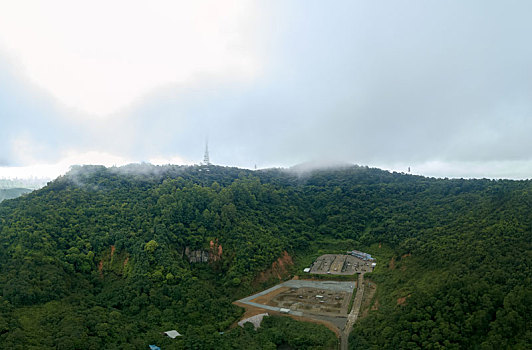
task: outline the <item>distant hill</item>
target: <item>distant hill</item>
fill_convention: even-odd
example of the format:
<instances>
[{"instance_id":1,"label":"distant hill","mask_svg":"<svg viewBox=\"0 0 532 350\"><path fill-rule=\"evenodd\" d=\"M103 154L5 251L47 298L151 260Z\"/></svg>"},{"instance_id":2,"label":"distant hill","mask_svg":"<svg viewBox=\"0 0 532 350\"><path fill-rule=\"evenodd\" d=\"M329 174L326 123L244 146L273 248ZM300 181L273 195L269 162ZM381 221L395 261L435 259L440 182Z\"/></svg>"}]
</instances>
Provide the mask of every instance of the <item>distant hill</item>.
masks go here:
<instances>
[{"instance_id":1,"label":"distant hill","mask_svg":"<svg viewBox=\"0 0 532 350\"><path fill-rule=\"evenodd\" d=\"M7 189L0 189L0 202L4 201L3 200L16 198L24 194L28 193L32 191L31 189L23 188L9 188Z\"/></svg>"},{"instance_id":2,"label":"distant hill","mask_svg":"<svg viewBox=\"0 0 532 350\"><path fill-rule=\"evenodd\" d=\"M231 302L279 282L278 277L266 273L281 256L290 255L295 265L287 268L288 274L299 273L314 257L329 252L343 252L354 249L368 252L378 260L375 271L366 275L375 295L365 301L348 345L360 349L532 349L532 181L439 179L396 173L355 165L326 168L250 170L216 166L156 166L144 164L115 168L99 166L74 167L69 173L22 197L0 203L0 348L77 349L143 349L154 343L164 349L337 349L335 334L323 326L277 317L266 318L261 329L233 327L244 311ZM191 262L185 251L211 252L208 262ZM175 329L184 336L177 339L164 338L161 332Z\"/></svg>"},{"instance_id":3,"label":"distant hill","mask_svg":"<svg viewBox=\"0 0 532 350\"><path fill-rule=\"evenodd\" d=\"M45 186L52 179L46 178L2 178L0 181L0 189L13 188L27 188L32 190L41 188Z\"/></svg>"}]
</instances>

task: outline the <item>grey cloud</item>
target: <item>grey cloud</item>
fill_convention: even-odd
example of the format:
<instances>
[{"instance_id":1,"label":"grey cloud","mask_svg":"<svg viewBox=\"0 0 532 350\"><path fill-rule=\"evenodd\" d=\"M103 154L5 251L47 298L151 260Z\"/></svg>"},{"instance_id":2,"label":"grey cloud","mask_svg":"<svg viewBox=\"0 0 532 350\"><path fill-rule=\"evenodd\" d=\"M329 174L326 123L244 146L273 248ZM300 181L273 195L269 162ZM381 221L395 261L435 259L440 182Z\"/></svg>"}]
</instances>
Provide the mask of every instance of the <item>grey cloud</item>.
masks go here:
<instances>
[{"instance_id":1,"label":"grey cloud","mask_svg":"<svg viewBox=\"0 0 532 350\"><path fill-rule=\"evenodd\" d=\"M532 46L527 44L532 27L529 17L532 5L526 1L499 2L491 1L456 1L436 2L414 1L364 2L340 1L331 3L278 1L265 5L262 32L256 44L262 60L262 74L253 82L224 82L211 77L200 77L193 85L167 86L146 97L121 117L86 126L80 138L85 143L141 161L157 155L179 155L198 162L202 159L205 136L209 137L213 163L243 166L287 166L313 159L330 159L364 164L425 163L433 161L466 162L529 161L532 142Z\"/></svg>"},{"instance_id":2,"label":"grey cloud","mask_svg":"<svg viewBox=\"0 0 532 350\"><path fill-rule=\"evenodd\" d=\"M79 147L85 140L85 131L77 124L67 117L68 112L60 109L49 95L29 83L25 80L19 66L15 62L5 59L6 55L0 51L0 148L2 152L0 165L11 166L19 166L28 165L20 157L21 152L26 158L41 162L53 162L60 159L62 151L74 144ZM27 149L19 149L22 144L27 144Z\"/></svg>"}]
</instances>

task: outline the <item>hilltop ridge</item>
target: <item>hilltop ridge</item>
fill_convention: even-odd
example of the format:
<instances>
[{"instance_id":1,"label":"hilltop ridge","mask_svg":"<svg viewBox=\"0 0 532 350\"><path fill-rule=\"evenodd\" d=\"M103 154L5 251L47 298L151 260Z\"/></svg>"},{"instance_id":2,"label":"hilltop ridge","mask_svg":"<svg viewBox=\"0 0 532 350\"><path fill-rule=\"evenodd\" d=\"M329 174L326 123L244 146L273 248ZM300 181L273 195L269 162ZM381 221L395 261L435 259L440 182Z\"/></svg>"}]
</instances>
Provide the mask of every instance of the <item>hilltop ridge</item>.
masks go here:
<instances>
[{"instance_id":1,"label":"hilltop ridge","mask_svg":"<svg viewBox=\"0 0 532 350\"><path fill-rule=\"evenodd\" d=\"M528 314L532 312L530 288L532 181L439 179L396 173L356 165L297 173L284 169L250 170L216 166L156 166L143 164L114 168L91 166L76 167L39 190L0 204L0 262L5 270L0 276L0 343L6 347L77 348L142 348L155 343L168 349L195 348L273 348L284 344L294 348L336 348L335 335L323 327L271 316L260 330L231 328L244 311L231 302L280 281L274 274L259 282L258 277L285 253L293 257L294 265L287 271L289 275L298 274L307 260L323 253L358 249L369 252L379 260L376 270L365 277L379 286L351 335L350 346L385 349L446 347L451 348L525 348L532 344ZM221 247L218 258L191 262L185 251L209 251L211 244ZM161 332L175 328L184 336L176 340L161 337Z\"/></svg>"}]
</instances>

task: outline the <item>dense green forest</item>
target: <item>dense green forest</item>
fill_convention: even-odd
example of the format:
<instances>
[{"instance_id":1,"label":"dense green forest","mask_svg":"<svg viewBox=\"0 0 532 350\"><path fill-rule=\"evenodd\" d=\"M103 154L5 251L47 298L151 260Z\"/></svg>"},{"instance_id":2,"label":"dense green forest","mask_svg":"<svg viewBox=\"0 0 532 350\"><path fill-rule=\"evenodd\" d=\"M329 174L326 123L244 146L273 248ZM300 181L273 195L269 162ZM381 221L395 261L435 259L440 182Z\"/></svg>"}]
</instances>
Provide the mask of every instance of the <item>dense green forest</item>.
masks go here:
<instances>
[{"instance_id":1,"label":"dense green forest","mask_svg":"<svg viewBox=\"0 0 532 350\"><path fill-rule=\"evenodd\" d=\"M232 327L244 311L231 302L275 281L257 282L257 276L285 252L300 261L322 249L364 249L377 257L378 268L366 277L379 285L372 310L356 324L349 343L353 348L386 349L532 349L532 278L530 268L532 257L532 181L434 179L354 166L300 173L277 169L256 171L214 166L154 166L145 164L114 168L95 166L78 167L39 190L0 204L0 346L5 349L147 349L150 343L165 349L336 349L335 335L325 327L281 317L268 317L256 332L252 327ZM190 263L184 251L208 250L212 256L208 263ZM161 332L176 328L184 336L174 340L162 337Z\"/></svg>"}]
</instances>

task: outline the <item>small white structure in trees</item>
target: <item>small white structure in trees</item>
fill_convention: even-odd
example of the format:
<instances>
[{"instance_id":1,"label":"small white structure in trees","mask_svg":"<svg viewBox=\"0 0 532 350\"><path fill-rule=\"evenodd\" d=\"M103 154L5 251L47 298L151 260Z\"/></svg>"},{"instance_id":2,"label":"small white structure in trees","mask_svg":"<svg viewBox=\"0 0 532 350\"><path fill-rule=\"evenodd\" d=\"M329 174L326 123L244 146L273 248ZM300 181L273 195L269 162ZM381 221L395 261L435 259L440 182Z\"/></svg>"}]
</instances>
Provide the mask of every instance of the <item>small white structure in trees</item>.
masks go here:
<instances>
[{"instance_id":1,"label":"small white structure in trees","mask_svg":"<svg viewBox=\"0 0 532 350\"><path fill-rule=\"evenodd\" d=\"M177 331L175 330L172 330L164 332L164 334L173 339L174 339L179 336L183 336Z\"/></svg>"}]
</instances>

